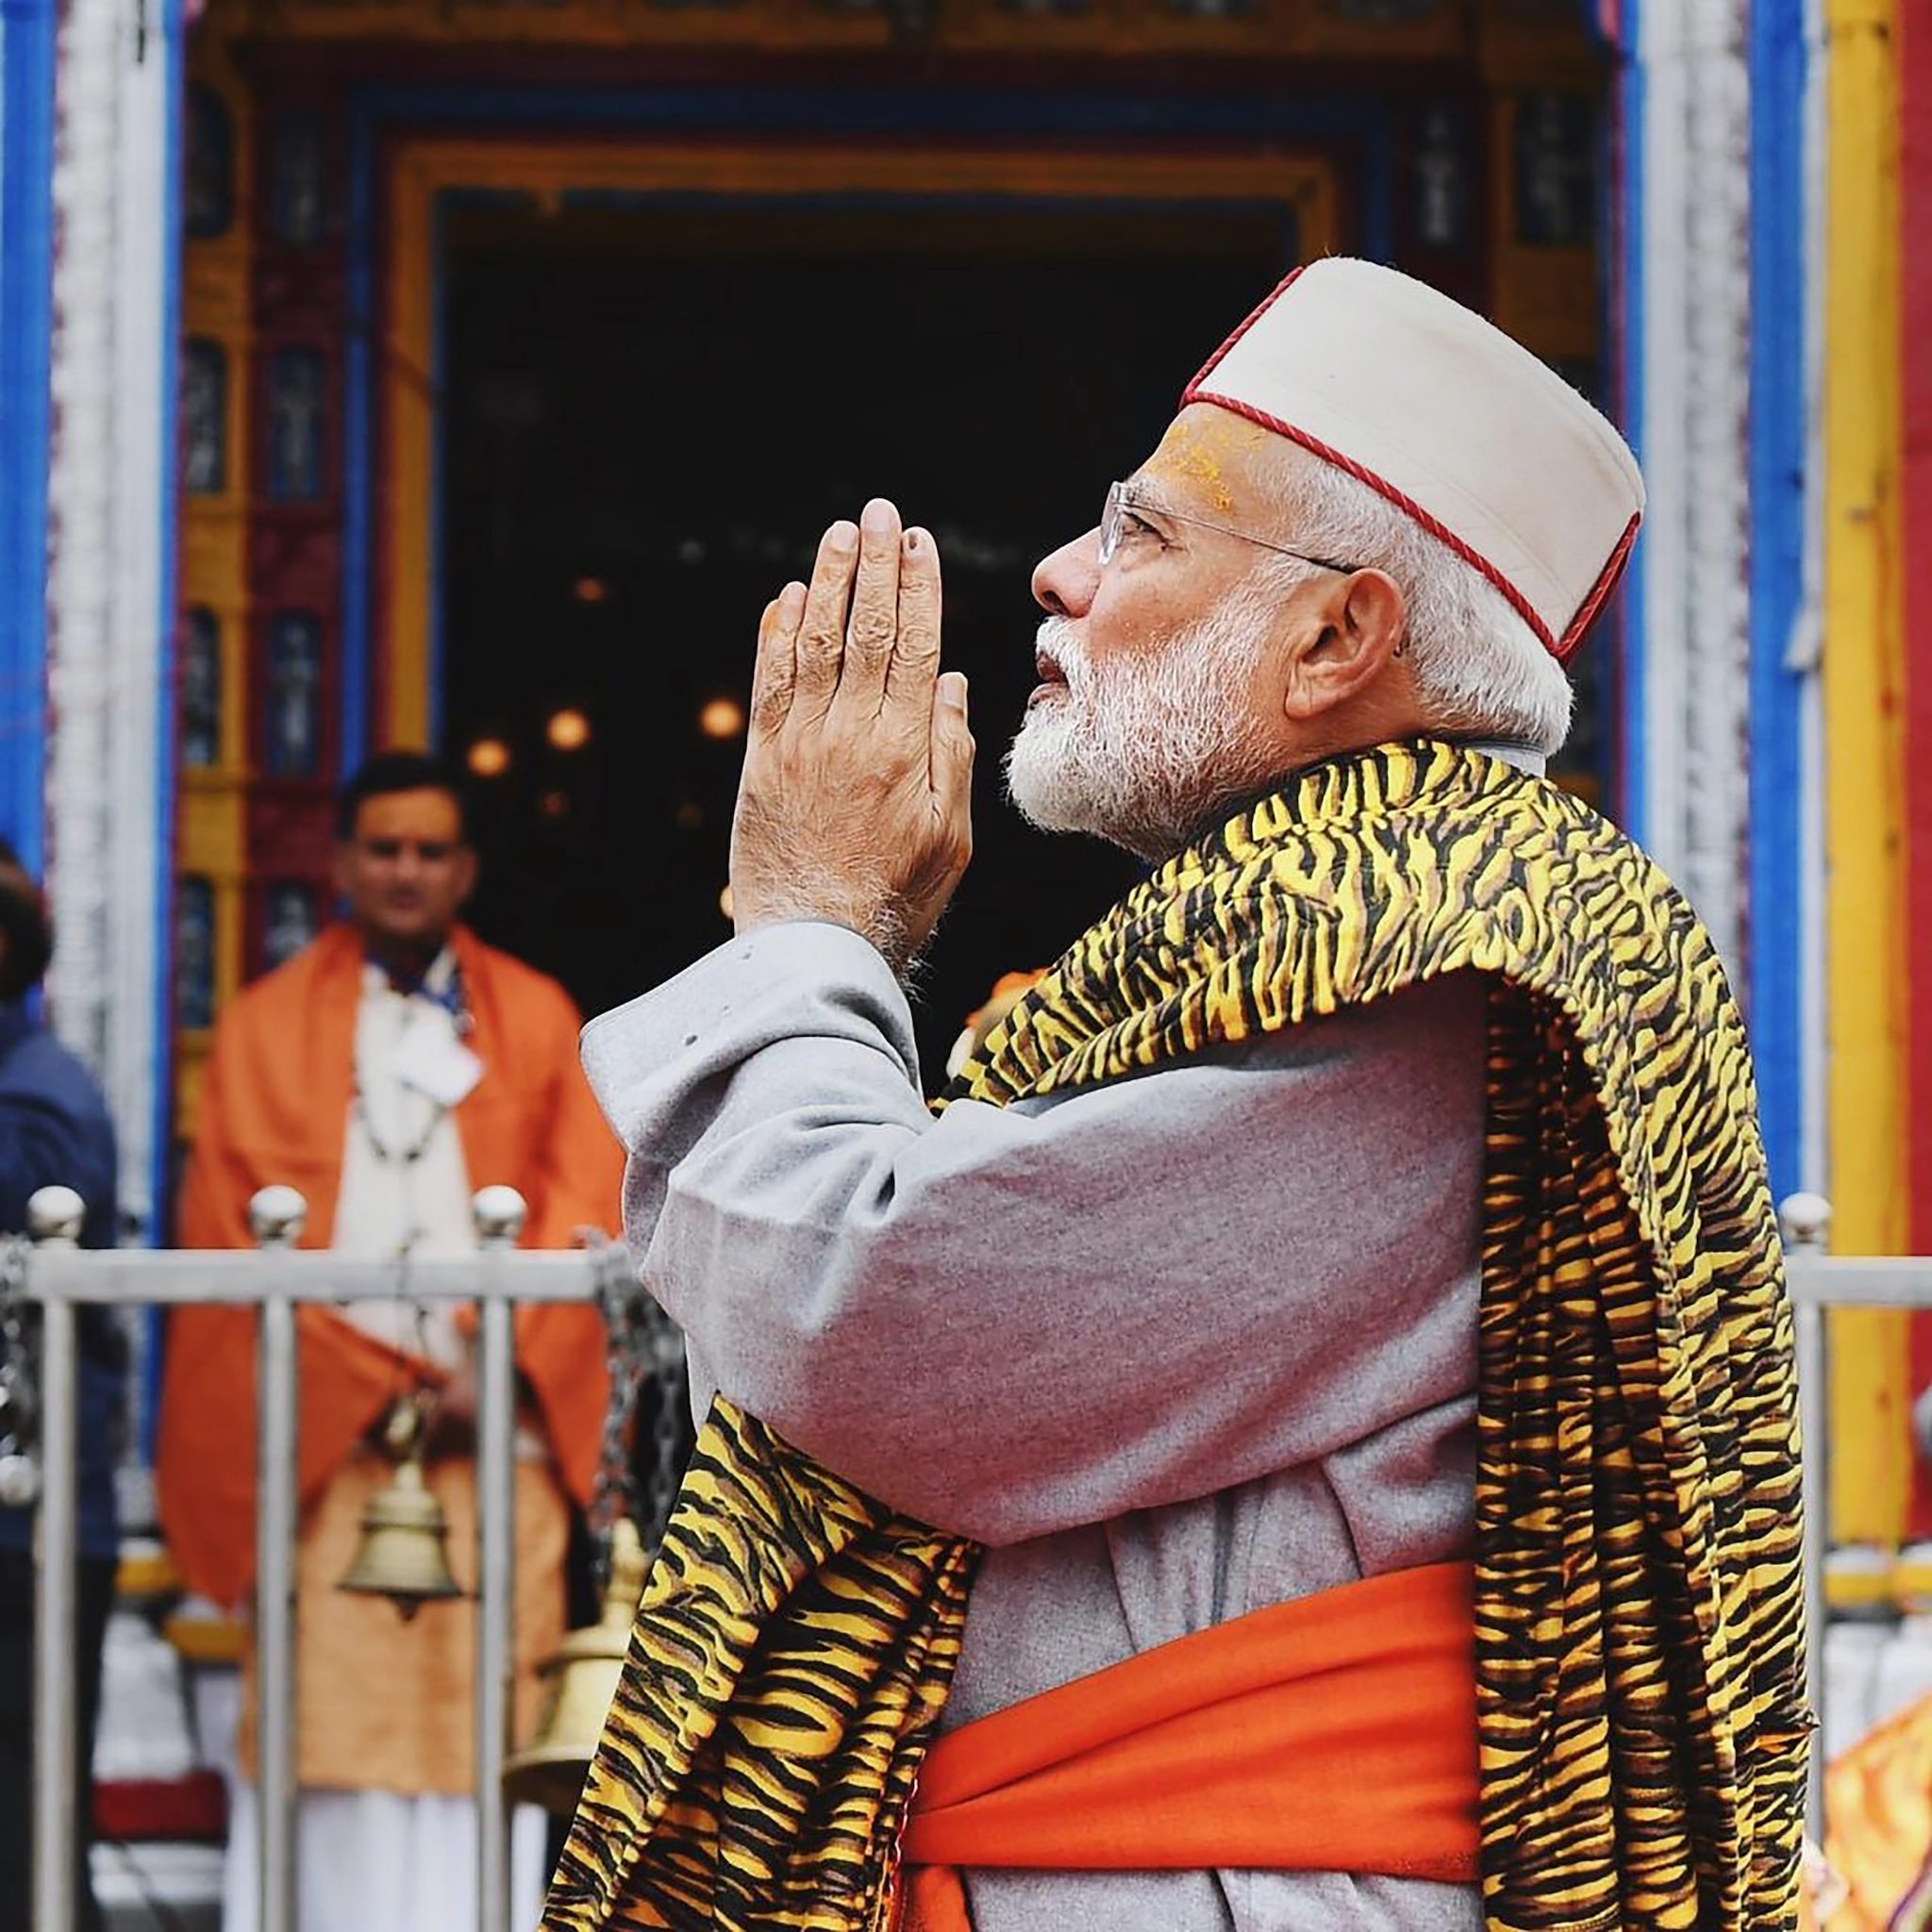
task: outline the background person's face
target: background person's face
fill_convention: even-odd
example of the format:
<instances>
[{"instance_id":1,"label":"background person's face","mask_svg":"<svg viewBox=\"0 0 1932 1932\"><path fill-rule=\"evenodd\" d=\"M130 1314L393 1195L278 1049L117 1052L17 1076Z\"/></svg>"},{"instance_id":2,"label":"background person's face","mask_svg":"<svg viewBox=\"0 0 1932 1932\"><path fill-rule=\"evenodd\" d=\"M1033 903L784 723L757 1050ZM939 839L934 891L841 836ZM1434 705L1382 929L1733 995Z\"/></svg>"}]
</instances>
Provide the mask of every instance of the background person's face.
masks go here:
<instances>
[{"instance_id":1,"label":"background person's face","mask_svg":"<svg viewBox=\"0 0 1932 1932\"><path fill-rule=\"evenodd\" d=\"M475 882L475 857L462 840L460 814L456 801L444 791L429 788L375 796L361 803L351 836L337 846L336 881L350 921L370 945L412 951L432 951L442 943Z\"/></svg>"}]
</instances>

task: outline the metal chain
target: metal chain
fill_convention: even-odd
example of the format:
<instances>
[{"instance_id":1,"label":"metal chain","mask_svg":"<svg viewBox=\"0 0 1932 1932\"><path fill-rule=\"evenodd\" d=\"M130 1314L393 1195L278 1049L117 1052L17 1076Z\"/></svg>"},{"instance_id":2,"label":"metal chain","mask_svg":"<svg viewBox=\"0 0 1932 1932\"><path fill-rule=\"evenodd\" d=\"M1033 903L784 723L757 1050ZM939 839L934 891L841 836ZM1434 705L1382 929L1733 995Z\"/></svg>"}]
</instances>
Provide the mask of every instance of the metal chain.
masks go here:
<instances>
[{"instance_id":1,"label":"metal chain","mask_svg":"<svg viewBox=\"0 0 1932 1932\"><path fill-rule=\"evenodd\" d=\"M644 1299L632 1276L626 1250L604 1239L592 1246L596 1299L606 1326L608 1393L599 1460L587 1510L588 1524L595 1547L595 1566L600 1585L608 1574L611 1538L618 1519L636 1514L636 1498L628 1451L629 1435L645 1365L639 1303Z\"/></svg>"},{"instance_id":2,"label":"metal chain","mask_svg":"<svg viewBox=\"0 0 1932 1932\"><path fill-rule=\"evenodd\" d=\"M606 1241L594 1249L597 1301L606 1324L610 1395L606 1414L599 1463L586 1516L595 1547L599 1581L608 1574L611 1535L620 1517L629 1515L647 1553L655 1549L674 1506L689 1448L685 1352L681 1332L637 1280L626 1249ZM631 1441L635 1417L647 1374L654 1384L651 1451L643 1495L640 1495Z\"/></svg>"},{"instance_id":3,"label":"metal chain","mask_svg":"<svg viewBox=\"0 0 1932 1932\"><path fill-rule=\"evenodd\" d=\"M22 1236L0 1237L0 1507L28 1507L38 1501L42 1479L37 1453L40 1414L39 1391L28 1317L27 1276L33 1243Z\"/></svg>"},{"instance_id":4,"label":"metal chain","mask_svg":"<svg viewBox=\"0 0 1932 1932\"><path fill-rule=\"evenodd\" d=\"M653 1453L646 1496L646 1518L637 1524L646 1551L654 1551L660 1542L678 1492L692 1441L689 1405L687 1356L682 1333L653 1299L647 1298L647 1325L653 1330L657 1401L653 1432Z\"/></svg>"}]
</instances>

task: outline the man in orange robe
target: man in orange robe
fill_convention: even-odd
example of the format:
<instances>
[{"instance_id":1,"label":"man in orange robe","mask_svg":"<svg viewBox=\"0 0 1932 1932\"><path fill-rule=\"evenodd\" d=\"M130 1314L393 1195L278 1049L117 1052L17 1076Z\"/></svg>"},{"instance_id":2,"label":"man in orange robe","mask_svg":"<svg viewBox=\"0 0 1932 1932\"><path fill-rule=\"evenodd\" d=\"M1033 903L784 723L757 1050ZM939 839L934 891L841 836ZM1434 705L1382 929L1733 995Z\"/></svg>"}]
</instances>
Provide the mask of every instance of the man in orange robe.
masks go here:
<instances>
[{"instance_id":1,"label":"man in orange robe","mask_svg":"<svg viewBox=\"0 0 1932 1932\"><path fill-rule=\"evenodd\" d=\"M271 1182L295 1186L308 1204L302 1245L366 1257L451 1255L473 1247L468 1201L475 1188L508 1182L529 1203L525 1246L566 1247L585 1229L617 1226L622 1158L577 1067L578 1013L558 984L480 941L457 921L476 875L458 790L441 764L415 753L384 753L364 765L341 799L336 881L347 916L223 1013L203 1083L178 1224L184 1247L247 1247L249 1197ZM398 1302L301 1310L297 1690L301 1920L305 1932L472 1924L472 1605L437 1602L405 1624L386 1600L341 1592L366 1499L391 1473L376 1439L399 1399L436 1390L429 1482L449 1510L451 1565L467 1590L475 1587L468 1327L443 1306ZM242 1602L254 1575L255 1316L241 1308L178 1309L171 1322L158 1456L162 1525L189 1587L225 1606ZM533 1665L561 1636L568 1493L584 1500L594 1474L607 1393L601 1321L590 1307L520 1308L516 1332L524 1399L516 1490L519 1717L528 1726ZM238 1790L226 1924L253 1924L252 1794Z\"/></svg>"}]
</instances>

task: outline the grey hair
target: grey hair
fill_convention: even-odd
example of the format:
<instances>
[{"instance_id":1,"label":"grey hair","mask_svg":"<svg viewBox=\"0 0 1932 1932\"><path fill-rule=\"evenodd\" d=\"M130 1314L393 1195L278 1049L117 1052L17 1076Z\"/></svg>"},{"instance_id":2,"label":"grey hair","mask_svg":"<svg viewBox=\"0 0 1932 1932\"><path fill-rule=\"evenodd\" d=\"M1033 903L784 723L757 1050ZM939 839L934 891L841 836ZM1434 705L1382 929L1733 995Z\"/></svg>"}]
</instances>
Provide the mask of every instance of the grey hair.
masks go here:
<instances>
[{"instance_id":1,"label":"grey hair","mask_svg":"<svg viewBox=\"0 0 1932 1932\"><path fill-rule=\"evenodd\" d=\"M1561 666L1494 584L1372 488L1326 461L1298 466L1282 506L1299 545L1354 567L1383 570L1403 591L1407 609L1407 646L1418 698L1431 726L1452 735L1499 741L1552 754L1562 746L1570 728L1574 693ZM1308 567L1282 560L1284 584L1304 579Z\"/></svg>"}]
</instances>

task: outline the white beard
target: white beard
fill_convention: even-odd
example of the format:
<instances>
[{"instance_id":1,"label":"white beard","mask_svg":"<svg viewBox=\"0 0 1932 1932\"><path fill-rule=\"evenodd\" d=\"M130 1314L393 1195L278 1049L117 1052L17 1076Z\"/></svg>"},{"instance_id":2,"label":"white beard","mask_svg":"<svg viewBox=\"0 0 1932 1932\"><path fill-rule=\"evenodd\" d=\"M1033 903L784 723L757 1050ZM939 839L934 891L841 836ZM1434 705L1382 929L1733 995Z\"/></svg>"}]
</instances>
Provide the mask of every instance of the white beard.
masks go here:
<instances>
[{"instance_id":1,"label":"white beard","mask_svg":"<svg viewBox=\"0 0 1932 1932\"><path fill-rule=\"evenodd\" d=\"M1026 820L1043 830L1086 832L1154 861L1180 848L1220 808L1262 789L1277 773L1253 704L1250 671L1273 608L1255 595L1237 595L1156 652L1093 663L1084 656L1069 620L1051 616L1040 625L1039 640L1067 678L1064 691L1029 708L1005 762L1008 794Z\"/></svg>"}]
</instances>

